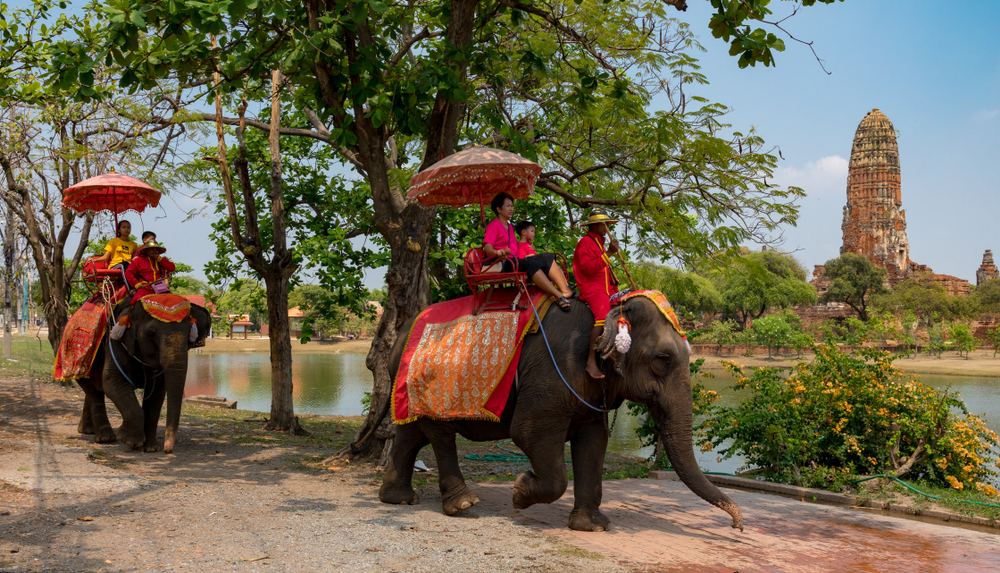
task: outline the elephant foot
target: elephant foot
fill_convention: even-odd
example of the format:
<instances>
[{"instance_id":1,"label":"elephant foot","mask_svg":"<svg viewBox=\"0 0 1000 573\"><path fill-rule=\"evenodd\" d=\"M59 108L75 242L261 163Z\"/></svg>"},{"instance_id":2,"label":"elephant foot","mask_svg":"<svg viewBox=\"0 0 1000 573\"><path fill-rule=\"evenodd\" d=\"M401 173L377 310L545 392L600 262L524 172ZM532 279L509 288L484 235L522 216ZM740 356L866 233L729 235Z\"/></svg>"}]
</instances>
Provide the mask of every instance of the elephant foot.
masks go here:
<instances>
[{"instance_id":1,"label":"elephant foot","mask_svg":"<svg viewBox=\"0 0 1000 573\"><path fill-rule=\"evenodd\" d=\"M513 488L513 498L512 502L515 509L525 509L535 504L537 502L531 494L532 489L531 484L536 479L531 472L526 472L518 475Z\"/></svg>"},{"instance_id":2,"label":"elephant foot","mask_svg":"<svg viewBox=\"0 0 1000 573\"><path fill-rule=\"evenodd\" d=\"M384 482L379 491L379 498L383 503L405 505L415 505L419 503L419 499L414 490L410 487L396 487Z\"/></svg>"},{"instance_id":3,"label":"elephant foot","mask_svg":"<svg viewBox=\"0 0 1000 573\"><path fill-rule=\"evenodd\" d=\"M159 452L161 445L157 440L147 440L142 447L143 452Z\"/></svg>"},{"instance_id":4,"label":"elephant foot","mask_svg":"<svg viewBox=\"0 0 1000 573\"><path fill-rule=\"evenodd\" d=\"M569 528L573 530L583 531L600 532L607 531L611 522L603 513L598 510L589 511L575 507L569 518Z\"/></svg>"},{"instance_id":5,"label":"elephant foot","mask_svg":"<svg viewBox=\"0 0 1000 573\"><path fill-rule=\"evenodd\" d=\"M443 495L442 500L442 506L443 512L447 515L454 515L460 512L468 509L475 505L480 501L477 495L472 492L463 483L458 490L453 493Z\"/></svg>"},{"instance_id":6,"label":"elephant foot","mask_svg":"<svg viewBox=\"0 0 1000 573\"><path fill-rule=\"evenodd\" d=\"M123 428L119 429L118 438L120 441L131 449L136 450L141 450L146 442L144 432L128 432Z\"/></svg>"},{"instance_id":7,"label":"elephant foot","mask_svg":"<svg viewBox=\"0 0 1000 573\"><path fill-rule=\"evenodd\" d=\"M95 429L92 421L88 420L87 421L81 420L78 425L77 430L78 433L84 435L91 435L95 434Z\"/></svg>"},{"instance_id":8,"label":"elephant foot","mask_svg":"<svg viewBox=\"0 0 1000 573\"><path fill-rule=\"evenodd\" d=\"M94 434L94 439L95 443L114 443L117 439L114 431L109 425L90 432Z\"/></svg>"}]
</instances>

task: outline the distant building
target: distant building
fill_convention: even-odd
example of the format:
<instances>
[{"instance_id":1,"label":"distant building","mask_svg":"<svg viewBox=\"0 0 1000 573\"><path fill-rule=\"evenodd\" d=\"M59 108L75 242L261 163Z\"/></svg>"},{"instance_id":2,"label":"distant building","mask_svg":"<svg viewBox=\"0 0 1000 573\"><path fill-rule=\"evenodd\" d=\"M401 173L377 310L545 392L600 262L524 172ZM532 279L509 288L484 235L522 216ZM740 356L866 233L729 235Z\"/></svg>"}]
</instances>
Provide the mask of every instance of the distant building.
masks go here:
<instances>
[{"instance_id":1,"label":"distant building","mask_svg":"<svg viewBox=\"0 0 1000 573\"><path fill-rule=\"evenodd\" d=\"M843 210L843 244L839 253L854 253L868 258L871 262L887 271L887 281L890 286L908 278L940 284L950 295L967 295L972 290L969 282L954 276L936 274L928 267L912 261L906 232L907 224L901 200L901 174L898 147L894 127L886 115L876 108L867 114L859 124L852 146L847 184L847 202ZM822 277L822 266L817 266L813 276ZM828 285L817 284L818 290Z\"/></svg>"},{"instance_id":2,"label":"distant building","mask_svg":"<svg viewBox=\"0 0 1000 573\"><path fill-rule=\"evenodd\" d=\"M989 280L994 280L1000 278L1000 274L996 265L994 263L991 249L987 249L983 256L983 261L976 273L977 281L977 287Z\"/></svg>"}]
</instances>

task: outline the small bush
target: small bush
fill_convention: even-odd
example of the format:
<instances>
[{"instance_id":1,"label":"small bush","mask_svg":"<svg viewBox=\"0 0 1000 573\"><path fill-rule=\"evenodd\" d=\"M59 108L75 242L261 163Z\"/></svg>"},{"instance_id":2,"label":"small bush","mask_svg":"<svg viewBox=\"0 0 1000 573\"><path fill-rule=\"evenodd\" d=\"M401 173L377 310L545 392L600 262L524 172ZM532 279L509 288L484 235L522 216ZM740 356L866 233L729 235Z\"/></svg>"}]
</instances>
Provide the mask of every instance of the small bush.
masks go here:
<instances>
[{"instance_id":1,"label":"small bush","mask_svg":"<svg viewBox=\"0 0 1000 573\"><path fill-rule=\"evenodd\" d=\"M787 377L774 368L760 368L748 374L740 365L725 361L726 369L737 378L734 390L748 389L751 394L736 407L710 407L710 416L696 427L697 441L705 452L716 447L726 459L738 454L747 458L747 469L766 468L769 478L779 481L817 486L841 484L848 476L886 473L898 477L921 474L931 482L959 489L966 487L980 490L997 475L998 436L978 417L969 413L957 392L935 390L893 368L890 354L871 349L848 355L831 346L820 346L812 363L798 365Z\"/></svg>"}]
</instances>

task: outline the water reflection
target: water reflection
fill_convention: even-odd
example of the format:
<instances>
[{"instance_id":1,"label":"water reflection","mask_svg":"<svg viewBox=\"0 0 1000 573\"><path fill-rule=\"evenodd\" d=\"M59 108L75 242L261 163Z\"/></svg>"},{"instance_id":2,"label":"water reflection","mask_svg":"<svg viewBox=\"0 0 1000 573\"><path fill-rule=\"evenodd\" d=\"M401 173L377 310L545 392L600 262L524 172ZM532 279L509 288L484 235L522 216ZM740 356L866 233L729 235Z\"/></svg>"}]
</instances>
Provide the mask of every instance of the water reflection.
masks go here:
<instances>
[{"instance_id":1,"label":"water reflection","mask_svg":"<svg viewBox=\"0 0 1000 573\"><path fill-rule=\"evenodd\" d=\"M294 409L298 413L310 413L322 415L360 415L362 411L361 400L364 394L372 390L372 375L365 365L365 355L341 354L295 354L293 358L292 372ZM189 358L189 367L184 396L201 395L218 395L237 401L240 409L265 412L270 411L271 395L270 358L268 354L192 354Z\"/></svg>"},{"instance_id":2,"label":"water reflection","mask_svg":"<svg viewBox=\"0 0 1000 573\"><path fill-rule=\"evenodd\" d=\"M365 365L365 354L295 354L292 370L294 405L296 412L324 415L360 415L362 411L361 400L365 392L371 392L373 382L372 375ZM189 367L185 395L219 395L239 402L239 409L269 412L271 399L269 354L192 354L189 358ZM920 380L931 387L958 390L973 414L985 414L988 428L1000 433L1000 380L987 378L933 375L921 375ZM622 406L609 441L609 451L647 457L652 453L653 447L642 447L634 430L642 423ZM699 380L706 388L720 393L718 405L735 406L746 394L728 389L735 381L723 372L712 378ZM719 461L716 452L703 453L695 450L699 465L707 471L735 472L743 463L741 458Z\"/></svg>"}]
</instances>

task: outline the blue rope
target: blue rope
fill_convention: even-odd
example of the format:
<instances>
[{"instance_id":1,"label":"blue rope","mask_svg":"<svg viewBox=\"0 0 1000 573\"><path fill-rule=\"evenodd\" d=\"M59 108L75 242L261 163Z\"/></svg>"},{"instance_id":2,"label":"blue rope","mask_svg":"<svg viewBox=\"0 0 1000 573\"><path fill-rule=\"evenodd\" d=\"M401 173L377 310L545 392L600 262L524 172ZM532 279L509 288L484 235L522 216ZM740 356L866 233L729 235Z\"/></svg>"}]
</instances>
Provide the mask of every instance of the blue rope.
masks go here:
<instances>
[{"instance_id":1,"label":"blue rope","mask_svg":"<svg viewBox=\"0 0 1000 573\"><path fill-rule=\"evenodd\" d=\"M531 298L529 296L529 304L530 304L549 353L551 359L556 370L564 384L578 400L592 410L603 413L608 413L616 409L601 409L590 404L579 395L566 380L559 368L546 336L541 320Z\"/></svg>"},{"instance_id":2,"label":"blue rope","mask_svg":"<svg viewBox=\"0 0 1000 573\"><path fill-rule=\"evenodd\" d=\"M118 360L113 349L113 341L110 335L110 329L108 335L108 346L107 350L111 355L115 364L118 368L120 372L129 384L133 386L134 389L138 389L138 387L128 376L120 365Z\"/></svg>"}]
</instances>

